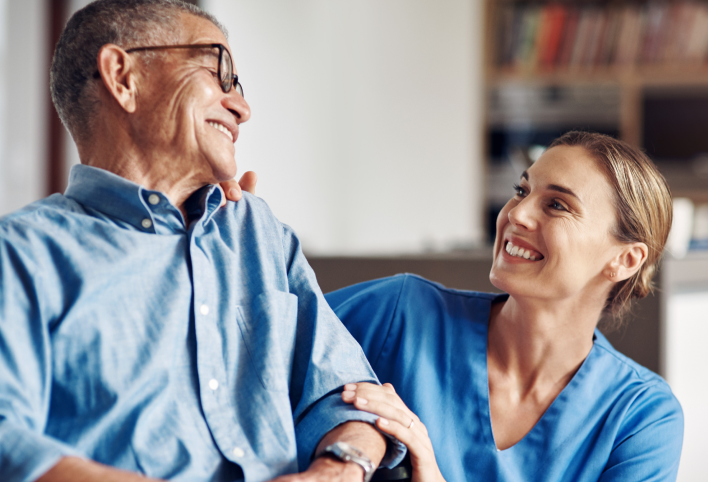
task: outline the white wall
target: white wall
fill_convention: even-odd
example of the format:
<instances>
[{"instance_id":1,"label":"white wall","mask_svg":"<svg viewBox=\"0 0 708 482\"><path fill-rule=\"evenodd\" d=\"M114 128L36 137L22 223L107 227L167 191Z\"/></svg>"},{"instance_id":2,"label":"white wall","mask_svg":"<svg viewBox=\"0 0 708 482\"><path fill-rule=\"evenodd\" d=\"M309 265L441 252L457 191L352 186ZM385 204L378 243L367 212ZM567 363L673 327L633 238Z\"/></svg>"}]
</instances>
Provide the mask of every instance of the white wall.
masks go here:
<instances>
[{"instance_id":1,"label":"white wall","mask_svg":"<svg viewBox=\"0 0 708 482\"><path fill-rule=\"evenodd\" d=\"M228 27L235 63L254 116L242 128L236 154L240 171L257 170L260 180L257 193L267 201L280 219L294 227L310 253L385 253L444 248L456 243L482 239L482 210L481 119L482 105L481 0L358 0L204 0L202 5Z\"/></svg>"},{"instance_id":2,"label":"white wall","mask_svg":"<svg viewBox=\"0 0 708 482\"><path fill-rule=\"evenodd\" d=\"M708 395L708 385L705 380L706 372L708 368L708 354L705 348L705 341L708 337L708 291L670 293L668 297L665 336L666 365L665 370L667 380L682 406L685 421L684 434L684 441L678 477L678 482L703 482L708 480L708 468L705 461L706 437L708 430L708 414L706 410Z\"/></svg>"},{"instance_id":3,"label":"white wall","mask_svg":"<svg viewBox=\"0 0 708 482\"><path fill-rule=\"evenodd\" d=\"M46 114L48 93L48 59L46 51L48 22L45 17L45 0L1 0L0 5L0 92L0 215L17 209L45 195L45 173L47 141L47 125Z\"/></svg>"}]
</instances>

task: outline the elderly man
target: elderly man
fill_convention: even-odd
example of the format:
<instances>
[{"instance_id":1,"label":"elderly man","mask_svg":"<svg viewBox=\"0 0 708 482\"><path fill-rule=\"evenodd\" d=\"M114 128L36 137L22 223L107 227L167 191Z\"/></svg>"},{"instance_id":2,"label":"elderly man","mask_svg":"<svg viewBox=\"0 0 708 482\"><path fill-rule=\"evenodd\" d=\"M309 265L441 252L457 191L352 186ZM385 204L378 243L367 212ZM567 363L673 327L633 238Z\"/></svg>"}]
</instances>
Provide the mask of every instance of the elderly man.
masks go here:
<instances>
[{"instance_id":1,"label":"elderly man","mask_svg":"<svg viewBox=\"0 0 708 482\"><path fill-rule=\"evenodd\" d=\"M229 44L216 19L178 0L98 0L75 14L66 26L56 50L51 71L51 92L56 108L77 144L82 164L74 168L65 194L48 197L0 220L0 481L132 481L151 477L178 480L218 481L303 480L362 480L379 461L395 464L405 449L386 439L371 424L376 418L342 402L340 389L346 382L376 381L359 347L329 309L291 229L277 221L262 201L250 195L219 210L223 193L213 185L235 176L234 141L251 114L232 64Z\"/></svg>"}]
</instances>

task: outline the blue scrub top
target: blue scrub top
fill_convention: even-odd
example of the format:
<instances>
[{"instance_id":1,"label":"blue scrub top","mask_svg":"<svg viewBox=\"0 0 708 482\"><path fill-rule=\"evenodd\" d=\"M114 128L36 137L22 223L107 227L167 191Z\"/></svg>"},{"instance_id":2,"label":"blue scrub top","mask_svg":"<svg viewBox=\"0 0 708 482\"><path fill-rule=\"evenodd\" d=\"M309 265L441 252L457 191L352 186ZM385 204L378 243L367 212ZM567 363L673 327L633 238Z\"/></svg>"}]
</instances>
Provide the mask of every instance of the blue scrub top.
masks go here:
<instances>
[{"instance_id":1,"label":"blue scrub top","mask_svg":"<svg viewBox=\"0 0 708 482\"><path fill-rule=\"evenodd\" d=\"M492 302L505 300L507 295L452 290L414 275L398 275L348 287L326 295L327 300L348 329L361 344L380 381L392 383L403 400L420 418L428 429L442 474L448 482L467 480L544 481L663 481L676 479L683 437L683 415L680 405L663 379L615 350L600 332L596 330L593 348L576 374L528 434L514 446L502 451L497 449L491 426L487 372L487 329Z\"/></svg>"}]
</instances>

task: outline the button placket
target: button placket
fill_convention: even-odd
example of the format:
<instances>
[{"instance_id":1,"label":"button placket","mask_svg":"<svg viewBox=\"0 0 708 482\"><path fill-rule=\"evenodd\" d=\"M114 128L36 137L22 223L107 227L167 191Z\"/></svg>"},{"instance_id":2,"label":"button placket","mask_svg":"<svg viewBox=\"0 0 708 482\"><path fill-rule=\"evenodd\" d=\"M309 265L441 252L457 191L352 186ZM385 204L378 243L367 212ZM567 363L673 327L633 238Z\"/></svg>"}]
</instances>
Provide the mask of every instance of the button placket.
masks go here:
<instances>
[{"instance_id":1,"label":"button placket","mask_svg":"<svg viewBox=\"0 0 708 482\"><path fill-rule=\"evenodd\" d=\"M229 380L222 353L224 339L218 323L214 323L212 319L219 315L218 300L211 295L215 292L215 284L210 278L210 263L193 238L190 243L191 262L193 277L194 300L193 310L195 321L197 348L197 369L201 394L201 405L208 427L219 449L229 460L242 462L248 459L249 447L247 438L234 419L233 395L227 380ZM190 234L196 236L196 230Z\"/></svg>"}]
</instances>

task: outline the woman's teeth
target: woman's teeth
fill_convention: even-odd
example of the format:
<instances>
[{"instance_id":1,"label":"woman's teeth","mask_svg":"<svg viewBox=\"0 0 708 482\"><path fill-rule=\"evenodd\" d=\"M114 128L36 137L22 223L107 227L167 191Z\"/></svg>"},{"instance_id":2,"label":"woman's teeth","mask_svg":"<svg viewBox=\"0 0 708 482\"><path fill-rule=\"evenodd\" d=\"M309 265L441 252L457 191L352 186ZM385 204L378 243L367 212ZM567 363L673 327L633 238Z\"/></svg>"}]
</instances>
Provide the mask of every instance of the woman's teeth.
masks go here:
<instances>
[{"instance_id":1,"label":"woman's teeth","mask_svg":"<svg viewBox=\"0 0 708 482\"><path fill-rule=\"evenodd\" d=\"M511 242L507 242L506 249L505 247L506 252L512 256L524 258L528 260L534 261L537 259L535 255L532 255L530 251L518 246L514 246Z\"/></svg>"},{"instance_id":2,"label":"woman's teeth","mask_svg":"<svg viewBox=\"0 0 708 482\"><path fill-rule=\"evenodd\" d=\"M224 126L215 122L209 121L208 120L208 124L218 130L226 134L231 140L233 143L233 136L231 132Z\"/></svg>"}]
</instances>

